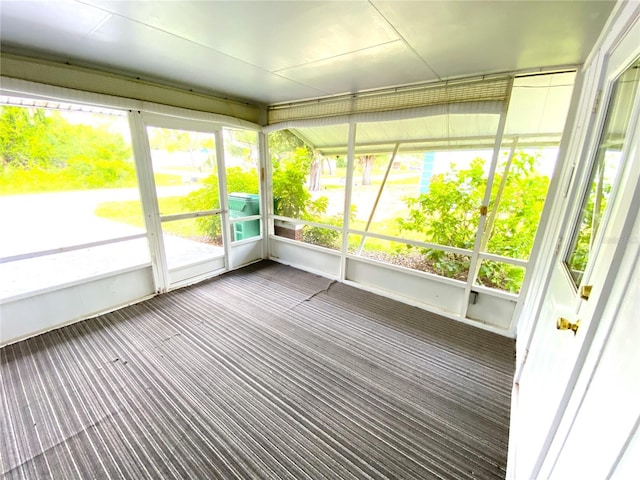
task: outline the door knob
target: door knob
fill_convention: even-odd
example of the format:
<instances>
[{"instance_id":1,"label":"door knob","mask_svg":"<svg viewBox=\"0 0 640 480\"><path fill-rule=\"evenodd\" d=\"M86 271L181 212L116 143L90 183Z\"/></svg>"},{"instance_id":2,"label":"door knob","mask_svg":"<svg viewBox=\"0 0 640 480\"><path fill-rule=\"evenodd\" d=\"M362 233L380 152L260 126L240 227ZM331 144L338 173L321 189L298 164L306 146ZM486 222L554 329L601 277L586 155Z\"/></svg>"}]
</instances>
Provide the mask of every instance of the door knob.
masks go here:
<instances>
[{"instance_id":1,"label":"door knob","mask_svg":"<svg viewBox=\"0 0 640 480\"><path fill-rule=\"evenodd\" d=\"M576 334L580 324L580 320L578 320L574 323L572 323L568 320L566 318L560 317L557 321L556 326L558 330L569 330L573 331L574 335Z\"/></svg>"}]
</instances>

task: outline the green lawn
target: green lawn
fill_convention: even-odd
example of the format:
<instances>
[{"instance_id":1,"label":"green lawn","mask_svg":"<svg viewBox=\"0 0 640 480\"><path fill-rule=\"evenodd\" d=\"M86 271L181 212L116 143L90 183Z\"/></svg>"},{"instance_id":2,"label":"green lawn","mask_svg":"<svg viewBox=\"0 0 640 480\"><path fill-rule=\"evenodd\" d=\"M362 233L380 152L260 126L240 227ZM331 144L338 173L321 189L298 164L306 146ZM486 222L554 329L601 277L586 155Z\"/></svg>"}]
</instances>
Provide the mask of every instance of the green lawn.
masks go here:
<instances>
[{"instance_id":1,"label":"green lawn","mask_svg":"<svg viewBox=\"0 0 640 480\"><path fill-rule=\"evenodd\" d=\"M105 184L103 179L97 178L96 176L84 177L71 170L61 169L48 171L37 168L31 169L6 169L0 170L0 195L15 195L37 193L74 191L107 188L137 188L138 185L134 174L120 180ZM184 185L181 175L159 173L154 175L156 186L167 186Z\"/></svg>"},{"instance_id":2,"label":"green lawn","mask_svg":"<svg viewBox=\"0 0 640 480\"><path fill-rule=\"evenodd\" d=\"M95 211L96 216L108 219L139 227L144 227L144 220L140 201L135 200L133 201L118 201L104 202L98 205ZM162 224L163 231L186 238L194 238L203 237L202 233L198 229L195 219L188 219L168 222ZM158 198L160 211L174 213L183 212L184 208L182 204L183 197L179 196L172 196Z\"/></svg>"}]
</instances>

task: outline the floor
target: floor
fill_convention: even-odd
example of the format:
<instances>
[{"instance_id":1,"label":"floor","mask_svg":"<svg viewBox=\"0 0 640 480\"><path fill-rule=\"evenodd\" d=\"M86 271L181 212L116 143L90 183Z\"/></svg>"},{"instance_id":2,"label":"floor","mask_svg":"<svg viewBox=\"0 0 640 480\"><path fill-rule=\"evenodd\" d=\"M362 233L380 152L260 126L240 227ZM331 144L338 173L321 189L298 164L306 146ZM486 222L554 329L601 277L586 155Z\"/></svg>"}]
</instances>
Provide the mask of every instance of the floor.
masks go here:
<instances>
[{"instance_id":1,"label":"floor","mask_svg":"<svg viewBox=\"0 0 640 480\"><path fill-rule=\"evenodd\" d=\"M84 321L1 349L2 395L0 430L0 471L6 479L57 478L192 478L333 478L505 478L514 344L512 340L277 263L263 262L90 320Z\"/></svg>"}]
</instances>

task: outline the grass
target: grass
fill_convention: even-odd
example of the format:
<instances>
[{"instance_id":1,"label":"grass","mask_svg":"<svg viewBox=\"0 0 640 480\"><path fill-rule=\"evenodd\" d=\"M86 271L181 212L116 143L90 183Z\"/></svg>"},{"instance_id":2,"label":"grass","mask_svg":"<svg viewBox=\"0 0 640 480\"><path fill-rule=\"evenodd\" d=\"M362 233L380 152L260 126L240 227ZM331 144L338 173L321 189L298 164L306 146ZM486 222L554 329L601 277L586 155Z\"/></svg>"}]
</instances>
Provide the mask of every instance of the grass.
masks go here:
<instances>
[{"instance_id":1,"label":"grass","mask_svg":"<svg viewBox=\"0 0 640 480\"><path fill-rule=\"evenodd\" d=\"M143 213L140 201L136 200L132 201L112 201L100 203L96 208L95 213L96 216L138 227L144 227Z\"/></svg>"},{"instance_id":2,"label":"grass","mask_svg":"<svg viewBox=\"0 0 640 480\"><path fill-rule=\"evenodd\" d=\"M168 186L183 185L184 183L180 175L173 174L159 173L155 173L154 178L156 186Z\"/></svg>"},{"instance_id":3,"label":"grass","mask_svg":"<svg viewBox=\"0 0 640 480\"><path fill-rule=\"evenodd\" d=\"M98 205L95 211L96 216L138 227L144 227L144 221L142 207L140 201L135 200L133 201L120 201L104 202ZM185 238L200 238L204 235L197 229L196 219L188 219L176 221L165 222L161 225L164 232L176 235ZM163 214L184 213L184 208L182 202L183 196L158 197L160 213Z\"/></svg>"},{"instance_id":4,"label":"grass","mask_svg":"<svg viewBox=\"0 0 640 480\"><path fill-rule=\"evenodd\" d=\"M38 193L45 193L90 190L109 188L138 188L136 177L133 173L125 178L110 183L101 178L94 176L88 178L66 169L52 170L48 171L35 168L30 170L20 169L8 169L0 170L0 195L16 195ZM183 185L182 176L173 174L158 173L154 175L156 186L170 186Z\"/></svg>"}]
</instances>

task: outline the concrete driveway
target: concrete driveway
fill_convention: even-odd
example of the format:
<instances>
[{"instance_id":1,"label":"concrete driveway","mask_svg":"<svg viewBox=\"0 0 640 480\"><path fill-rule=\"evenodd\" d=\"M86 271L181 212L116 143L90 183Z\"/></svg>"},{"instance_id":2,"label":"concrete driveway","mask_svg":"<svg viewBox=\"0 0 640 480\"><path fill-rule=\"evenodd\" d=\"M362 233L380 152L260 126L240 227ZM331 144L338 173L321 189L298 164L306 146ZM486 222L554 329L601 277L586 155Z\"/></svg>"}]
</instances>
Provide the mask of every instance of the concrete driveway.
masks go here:
<instances>
[{"instance_id":1,"label":"concrete driveway","mask_svg":"<svg viewBox=\"0 0 640 480\"><path fill-rule=\"evenodd\" d=\"M95 216L96 206L107 201L123 201L139 199L138 189L110 189L8 196L0 196L0 258L45 251L126 236L145 233L145 229ZM0 298L6 298L107 272L150 263L150 257L146 238L0 264ZM170 235L164 234L165 247L169 268L196 262L202 258L218 256L224 252L222 248ZM158 193L162 196L179 195L187 193L194 188L190 186L160 187Z\"/></svg>"}]
</instances>

